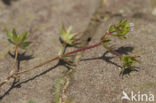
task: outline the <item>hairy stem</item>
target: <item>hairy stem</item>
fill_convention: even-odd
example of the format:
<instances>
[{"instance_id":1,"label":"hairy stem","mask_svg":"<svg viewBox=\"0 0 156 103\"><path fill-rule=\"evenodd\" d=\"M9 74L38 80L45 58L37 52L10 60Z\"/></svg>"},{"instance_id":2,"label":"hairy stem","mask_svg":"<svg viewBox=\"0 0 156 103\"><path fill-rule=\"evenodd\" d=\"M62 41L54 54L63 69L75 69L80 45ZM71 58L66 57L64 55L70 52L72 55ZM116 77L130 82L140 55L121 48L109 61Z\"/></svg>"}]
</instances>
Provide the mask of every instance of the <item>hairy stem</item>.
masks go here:
<instances>
[{"instance_id":1,"label":"hairy stem","mask_svg":"<svg viewBox=\"0 0 156 103\"><path fill-rule=\"evenodd\" d=\"M9 80L14 77L23 73L28 72L35 69L47 64L53 61L57 60L61 58L61 56L57 56L54 58L49 60L38 65L28 69L14 73L7 77L4 81L0 83L0 87L4 84ZM103 43L101 41L98 43L87 47L72 51L73 52L69 52L63 55L65 55L65 56L77 53L78 52L84 51L89 49L94 48L101 45ZM16 58L17 60L17 57Z\"/></svg>"}]
</instances>

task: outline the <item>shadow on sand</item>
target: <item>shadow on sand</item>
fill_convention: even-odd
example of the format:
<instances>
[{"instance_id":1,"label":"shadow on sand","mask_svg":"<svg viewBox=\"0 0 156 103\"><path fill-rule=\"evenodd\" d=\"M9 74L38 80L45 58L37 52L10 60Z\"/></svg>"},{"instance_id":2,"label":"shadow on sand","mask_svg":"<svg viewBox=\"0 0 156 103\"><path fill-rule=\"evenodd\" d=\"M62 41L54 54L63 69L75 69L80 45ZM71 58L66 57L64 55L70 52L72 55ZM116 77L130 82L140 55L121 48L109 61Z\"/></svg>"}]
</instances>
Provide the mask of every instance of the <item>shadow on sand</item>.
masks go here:
<instances>
[{"instance_id":1,"label":"shadow on sand","mask_svg":"<svg viewBox=\"0 0 156 103\"><path fill-rule=\"evenodd\" d=\"M111 56L111 57L106 55L111 52L107 51L100 57L92 58L85 59L81 59L81 61L85 61L92 60L101 59L108 63L112 64L120 68L122 68L122 66L121 66L116 63L110 60L112 59L116 57L117 56ZM127 47L123 46L121 47L116 50L114 50L122 55L127 55L133 51L135 49L132 47ZM128 69L128 68L123 71L120 72L119 76L121 76L123 78L124 75L130 75L131 72L137 71L138 73L138 67L133 67L137 69L132 70Z\"/></svg>"}]
</instances>

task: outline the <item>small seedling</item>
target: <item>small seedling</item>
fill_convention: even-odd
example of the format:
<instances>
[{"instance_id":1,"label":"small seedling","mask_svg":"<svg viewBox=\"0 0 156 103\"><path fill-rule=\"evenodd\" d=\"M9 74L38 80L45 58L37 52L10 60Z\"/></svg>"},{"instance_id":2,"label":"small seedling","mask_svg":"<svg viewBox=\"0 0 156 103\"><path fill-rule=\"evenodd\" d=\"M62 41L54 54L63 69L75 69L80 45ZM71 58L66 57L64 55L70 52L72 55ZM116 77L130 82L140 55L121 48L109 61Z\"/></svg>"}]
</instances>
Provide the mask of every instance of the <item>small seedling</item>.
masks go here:
<instances>
[{"instance_id":1,"label":"small seedling","mask_svg":"<svg viewBox=\"0 0 156 103\"><path fill-rule=\"evenodd\" d=\"M32 43L28 41L26 41L28 32L25 32L19 35L17 34L15 29L13 29L12 32L11 32L7 30L6 30L8 38L8 41L15 46L15 56L14 65L12 71L11 70L10 74L14 74L12 73L19 71L14 69L16 69L16 68L18 53L18 48L25 49L27 48L25 47L27 47Z\"/></svg>"},{"instance_id":2,"label":"small seedling","mask_svg":"<svg viewBox=\"0 0 156 103\"><path fill-rule=\"evenodd\" d=\"M64 26L63 24L62 27L60 31L60 37L64 44L65 43L68 45L74 46L76 41L75 39L76 33L71 33L72 27L71 25L67 30L66 30Z\"/></svg>"},{"instance_id":3,"label":"small seedling","mask_svg":"<svg viewBox=\"0 0 156 103\"><path fill-rule=\"evenodd\" d=\"M126 36L131 29L131 27L130 23L127 23L127 20L120 20L120 22L116 25L110 25L108 30L109 34L110 32L112 36L115 36L121 39L126 39L127 37Z\"/></svg>"},{"instance_id":4,"label":"small seedling","mask_svg":"<svg viewBox=\"0 0 156 103\"><path fill-rule=\"evenodd\" d=\"M70 27L66 30L63 24L60 31L60 38L62 42L62 46L61 46L58 54L61 58L63 61L69 61L70 57L71 56L65 55L64 56L64 52L67 46L72 46L73 47L77 45L76 40L77 42L76 37L78 33L71 33L72 27L73 26L68 26Z\"/></svg>"},{"instance_id":5,"label":"small seedling","mask_svg":"<svg viewBox=\"0 0 156 103\"><path fill-rule=\"evenodd\" d=\"M24 33L17 35L19 34L17 34L15 29L13 29L12 32L8 32L10 31L6 30L7 31L8 39L9 42L17 47L21 48L22 49L26 49L26 47L27 47L32 43L28 41L26 41L28 32L24 32Z\"/></svg>"}]
</instances>

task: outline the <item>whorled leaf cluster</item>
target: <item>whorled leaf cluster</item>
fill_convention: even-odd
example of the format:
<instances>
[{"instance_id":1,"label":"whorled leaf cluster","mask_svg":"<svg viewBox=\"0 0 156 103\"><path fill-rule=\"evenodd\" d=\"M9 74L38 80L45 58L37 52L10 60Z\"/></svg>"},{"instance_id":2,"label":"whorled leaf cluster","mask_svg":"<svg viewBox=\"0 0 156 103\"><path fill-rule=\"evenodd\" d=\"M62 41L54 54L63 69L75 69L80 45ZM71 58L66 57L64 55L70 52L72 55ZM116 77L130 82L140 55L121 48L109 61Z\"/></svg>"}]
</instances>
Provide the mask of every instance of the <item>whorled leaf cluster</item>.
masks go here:
<instances>
[{"instance_id":1,"label":"whorled leaf cluster","mask_svg":"<svg viewBox=\"0 0 156 103\"><path fill-rule=\"evenodd\" d=\"M17 35L19 34L17 34L15 29L13 29L12 32L11 32L7 30L6 30L8 37L8 41L14 45L19 47L23 49L27 49L25 48L28 47L31 43L32 42L26 41L28 32L24 32L24 33Z\"/></svg>"}]
</instances>

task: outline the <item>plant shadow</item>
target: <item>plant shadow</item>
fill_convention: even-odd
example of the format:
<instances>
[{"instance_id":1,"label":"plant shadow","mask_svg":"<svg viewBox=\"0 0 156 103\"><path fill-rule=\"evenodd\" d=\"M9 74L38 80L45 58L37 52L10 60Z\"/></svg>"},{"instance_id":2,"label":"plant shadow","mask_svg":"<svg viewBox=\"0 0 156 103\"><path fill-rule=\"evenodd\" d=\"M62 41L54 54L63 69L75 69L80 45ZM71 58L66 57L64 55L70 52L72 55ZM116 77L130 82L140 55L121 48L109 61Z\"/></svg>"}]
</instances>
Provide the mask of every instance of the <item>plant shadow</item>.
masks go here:
<instances>
[{"instance_id":1,"label":"plant shadow","mask_svg":"<svg viewBox=\"0 0 156 103\"><path fill-rule=\"evenodd\" d=\"M34 58L32 55L26 55L26 52L22 52L24 53L18 53L17 62L17 68L19 72L20 68L20 64L22 61L26 61L30 60ZM10 57L11 56L14 60L15 56L15 52L14 54L9 51L8 53Z\"/></svg>"},{"instance_id":2,"label":"plant shadow","mask_svg":"<svg viewBox=\"0 0 156 103\"><path fill-rule=\"evenodd\" d=\"M1 95L0 96L0 100L1 100L7 95L15 88L21 88L23 84L29 83L28 82L33 80L43 75L45 75L45 74L59 66L64 66L69 69L70 69L69 66L70 65L72 65L68 62L64 62L66 61L60 59L58 63L52 67L46 70L39 74L36 74L36 75L21 82L16 82L15 78L11 86L6 92ZM122 68L121 66L116 63L111 61L111 59L115 58L115 56L109 57L110 56L105 56L110 52L108 51L107 51L100 57L85 59L81 59L81 61L86 61L90 60L101 59L107 62L108 63L112 64L118 67ZM33 58L32 55L27 56L26 57L25 52L21 54L19 54L19 55L17 59L18 59L18 68L20 68L20 62L24 60L29 60ZM116 51L121 54L128 54L128 53L133 51L133 47L121 47L116 50ZM127 70L120 73L120 74L122 77L127 74L129 75L132 71L132 70L125 69ZM15 55L9 52L9 54L13 59L15 56Z\"/></svg>"},{"instance_id":3,"label":"plant shadow","mask_svg":"<svg viewBox=\"0 0 156 103\"><path fill-rule=\"evenodd\" d=\"M7 95L15 88L21 88L23 84L25 84L29 82L30 81L34 80L39 77L46 74L47 73L52 70L59 66L62 66L69 67L65 65L67 64L67 63L61 60L59 60L59 62L57 64L50 68L46 70L41 73L34 76L28 79L21 82L16 82L15 78L11 86L6 92L1 95L0 96L0 100L1 100Z\"/></svg>"},{"instance_id":4,"label":"plant shadow","mask_svg":"<svg viewBox=\"0 0 156 103\"><path fill-rule=\"evenodd\" d=\"M12 1L18 1L16 0L2 0L2 1L5 5L10 6L12 5Z\"/></svg>"},{"instance_id":5,"label":"plant shadow","mask_svg":"<svg viewBox=\"0 0 156 103\"><path fill-rule=\"evenodd\" d=\"M11 0L2 0L3 3L8 6L11 6Z\"/></svg>"},{"instance_id":6,"label":"plant shadow","mask_svg":"<svg viewBox=\"0 0 156 103\"><path fill-rule=\"evenodd\" d=\"M108 63L112 64L120 68L121 68L123 67L119 65L111 60L112 59L116 57L117 56L107 56L107 54L111 52L107 51L101 56L99 57L85 59L81 59L81 61L85 61L92 60L101 59ZM123 46L115 50L114 48L114 50L120 54L123 55L127 55L132 52L133 52L134 48L129 46ZM124 75L130 75L130 73L134 71L139 71L136 69L132 70L128 69L124 69L126 70L120 72L119 76L122 76L122 79ZM134 68L139 68L137 67L136 67Z\"/></svg>"},{"instance_id":7,"label":"plant shadow","mask_svg":"<svg viewBox=\"0 0 156 103\"><path fill-rule=\"evenodd\" d=\"M133 72L138 72L139 67L133 67L133 69L129 69L127 68L123 71L120 72L119 76L121 76L123 78L124 75L129 75L130 77L130 73Z\"/></svg>"}]
</instances>

